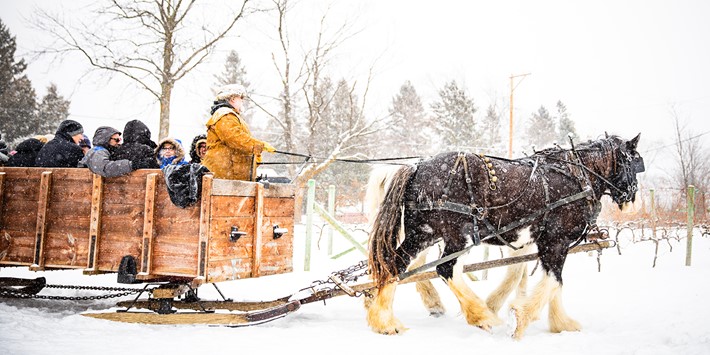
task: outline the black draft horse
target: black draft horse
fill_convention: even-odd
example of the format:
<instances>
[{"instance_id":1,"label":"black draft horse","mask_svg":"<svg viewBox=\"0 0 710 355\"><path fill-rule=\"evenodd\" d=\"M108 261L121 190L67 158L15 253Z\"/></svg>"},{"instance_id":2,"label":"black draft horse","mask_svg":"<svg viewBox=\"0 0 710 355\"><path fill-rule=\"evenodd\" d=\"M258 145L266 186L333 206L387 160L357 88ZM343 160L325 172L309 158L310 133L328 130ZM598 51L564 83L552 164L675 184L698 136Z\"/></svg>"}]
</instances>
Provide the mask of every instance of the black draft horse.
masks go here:
<instances>
[{"instance_id":1,"label":"black draft horse","mask_svg":"<svg viewBox=\"0 0 710 355\"><path fill-rule=\"evenodd\" d=\"M378 291L367 312L367 322L374 331L384 334L395 334L407 329L393 315L392 304L398 279L416 255L439 241L444 243L443 262L436 266L437 273L446 283L457 298L467 322L486 330L502 322L464 282L459 268L454 272L457 258L473 246L483 243L520 249L535 244L544 275L531 294L518 296L510 306L516 320L515 338L521 338L530 322L537 319L542 308L549 303L550 330L555 332L580 330L580 325L566 314L561 303L562 269L570 246L582 240L594 227L601 207L600 198L607 193L622 210L634 201L638 183L636 175L644 170L643 160L636 150L640 135L628 141L615 136L582 144L570 150L551 148L522 159L512 160L452 152L440 154L413 167L401 167L391 182L372 227L369 252L369 269ZM404 239L398 242L397 237L403 223Z\"/></svg>"}]
</instances>

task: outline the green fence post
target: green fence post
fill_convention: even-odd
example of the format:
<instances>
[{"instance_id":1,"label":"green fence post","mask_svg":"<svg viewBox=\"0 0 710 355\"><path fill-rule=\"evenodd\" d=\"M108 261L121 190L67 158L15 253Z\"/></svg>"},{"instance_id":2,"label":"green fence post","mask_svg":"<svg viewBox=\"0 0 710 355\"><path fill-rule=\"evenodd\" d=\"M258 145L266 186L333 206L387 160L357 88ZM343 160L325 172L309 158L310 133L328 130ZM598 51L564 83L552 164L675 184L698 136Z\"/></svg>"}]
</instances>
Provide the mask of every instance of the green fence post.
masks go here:
<instances>
[{"instance_id":1,"label":"green fence post","mask_svg":"<svg viewBox=\"0 0 710 355\"><path fill-rule=\"evenodd\" d=\"M329 185L328 192L328 211L331 216L335 216L335 185ZM333 253L333 227L328 227L328 256L331 256Z\"/></svg>"},{"instance_id":2,"label":"green fence post","mask_svg":"<svg viewBox=\"0 0 710 355\"><path fill-rule=\"evenodd\" d=\"M650 207L651 211L652 227L652 235L654 240L656 239L657 223L656 217L655 196L655 189L651 188L650 191Z\"/></svg>"},{"instance_id":3,"label":"green fence post","mask_svg":"<svg viewBox=\"0 0 710 355\"><path fill-rule=\"evenodd\" d=\"M694 223L694 208L695 192L695 188L693 185L689 185L687 189L687 242L686 259L685 266L691 266L692 247L692 243Z\"/></svg>"},{"instance_id":4,"label":"green fence post","mask_svg":"<svg viewBox=\"0 0 710 355\"><path fill-rule=\"evenodd\" d=\"M307 192L306 209L306 233L305 250L304 271L310 271L311 248L311 244L313 229L313 215L314 211L313 207L315 199L315 187L316 183L314 179L309 179L307 183L308 188Z\"/></svg>"}]
</instances>

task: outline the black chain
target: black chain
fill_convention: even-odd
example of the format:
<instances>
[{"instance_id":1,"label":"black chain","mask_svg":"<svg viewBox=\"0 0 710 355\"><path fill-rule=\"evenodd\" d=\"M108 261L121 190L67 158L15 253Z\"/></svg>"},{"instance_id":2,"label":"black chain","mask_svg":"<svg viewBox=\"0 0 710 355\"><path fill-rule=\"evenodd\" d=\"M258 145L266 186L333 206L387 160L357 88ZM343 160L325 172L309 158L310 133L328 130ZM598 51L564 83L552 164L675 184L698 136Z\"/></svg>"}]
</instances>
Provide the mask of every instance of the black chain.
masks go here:
<instances>
[{"instance_id":1,"label":"black chain","mask_svg":"<svg viewBox=\"0 0 710 355\"><path fill-rule=\"evenodd\" d=\"M151 293L153 289L142 289L130 288L112 287L90 286L68 285L46 285L45 288L68 289L83 290L116 292L120 291L119 293L99 295L95 296L59 296L32 294L18 290L4 289L0 289L0 298L40 299L77 301L78 300L95 300L117 298L139 293L144 292Z\"/></svg>"},{"instance_id":2,"label":"black chain","mask_svg":"<svg viewBox=\"0 0 710 355\"><path fill-rule=\"evenodd\" d=\"M358 278L364 277L369 274L367 267L367 260L363 260L363 261L344 269L331 273L341 279L344 283L357 282ZM335 282L329 278L322 280L317 280L312 282L311 286L305 288L301 290L314 290L317 286L332 285L319 288L319 291L333 291L339 288ZM364 295L368 297L372 297L368 289L360 291L356 291L354 296L357 297Z\"/></svg>"}]
</instances>

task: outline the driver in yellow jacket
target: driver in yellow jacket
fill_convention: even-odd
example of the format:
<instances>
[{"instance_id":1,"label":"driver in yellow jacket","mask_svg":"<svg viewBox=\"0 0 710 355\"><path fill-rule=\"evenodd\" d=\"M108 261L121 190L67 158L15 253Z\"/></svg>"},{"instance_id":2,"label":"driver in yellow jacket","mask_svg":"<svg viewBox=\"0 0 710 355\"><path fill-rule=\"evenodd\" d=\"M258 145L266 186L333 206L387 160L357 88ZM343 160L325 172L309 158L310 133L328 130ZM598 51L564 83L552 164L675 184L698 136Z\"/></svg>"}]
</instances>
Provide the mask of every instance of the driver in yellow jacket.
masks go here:
<instances>
[{"instance_id":1,"label":"driver in yellow jacket","mask_svg":"<svg viewBox=\"0 0 710 355\"><path fill-rule=\"evenodd\" d=\"M252 180L252 159L256 159L260 163L262 151L272 152L276 151L270 144L252 137L250 130L240 115L243 108L243 101L246 96L246 92L243 86L238 84L230 84L221 88L211 109L212 116L207 122L207 151L201 163L213 173L215 178L235 180Z\"/></svg>"}]
</instances>

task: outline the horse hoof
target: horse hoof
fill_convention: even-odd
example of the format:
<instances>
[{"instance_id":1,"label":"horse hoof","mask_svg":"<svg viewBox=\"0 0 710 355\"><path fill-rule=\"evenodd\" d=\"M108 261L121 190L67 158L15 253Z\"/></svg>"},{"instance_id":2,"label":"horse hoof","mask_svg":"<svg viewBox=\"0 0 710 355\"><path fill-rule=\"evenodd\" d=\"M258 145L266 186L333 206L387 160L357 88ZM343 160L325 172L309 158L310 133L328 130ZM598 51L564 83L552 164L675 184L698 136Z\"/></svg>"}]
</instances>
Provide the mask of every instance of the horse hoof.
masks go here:
<instances>
[{"instance_id":1,"label":"horse hoof","mask_svg":"<svg viewBox=\"0 0 710 355\"><path fill-rule=\"evenodd\" d=\"M527 326L529 323L529 321L526 321L525 315L523 314L521 310L517 309L516 307L512 307L510 311L515 322L513 323L515 327L512 336L514 339L519 340L521 339Z\"/></svg>"},{"instance_id":2,"label":"horse hoof","mask_svg":"<svg viewBox=\"0 0 710 355\"><path fill-rule=\"evenodd\" d=\"M552 333L571 332L576 332L581 331L581 324L576 321L570 318L554 323L551 322L550 326L550 330Z\"/></svg>"},{"instance_id":3,"label":"horse hoof","mask_svg":"<svg viewBox=\"0 0 710 355\"><path fill-rule=\"evenodd\" d=\"M445 313L443 312L430 312L429 315L434 318L439 318L443 316L444 316Z\"/></svg>"}]
</instances>

